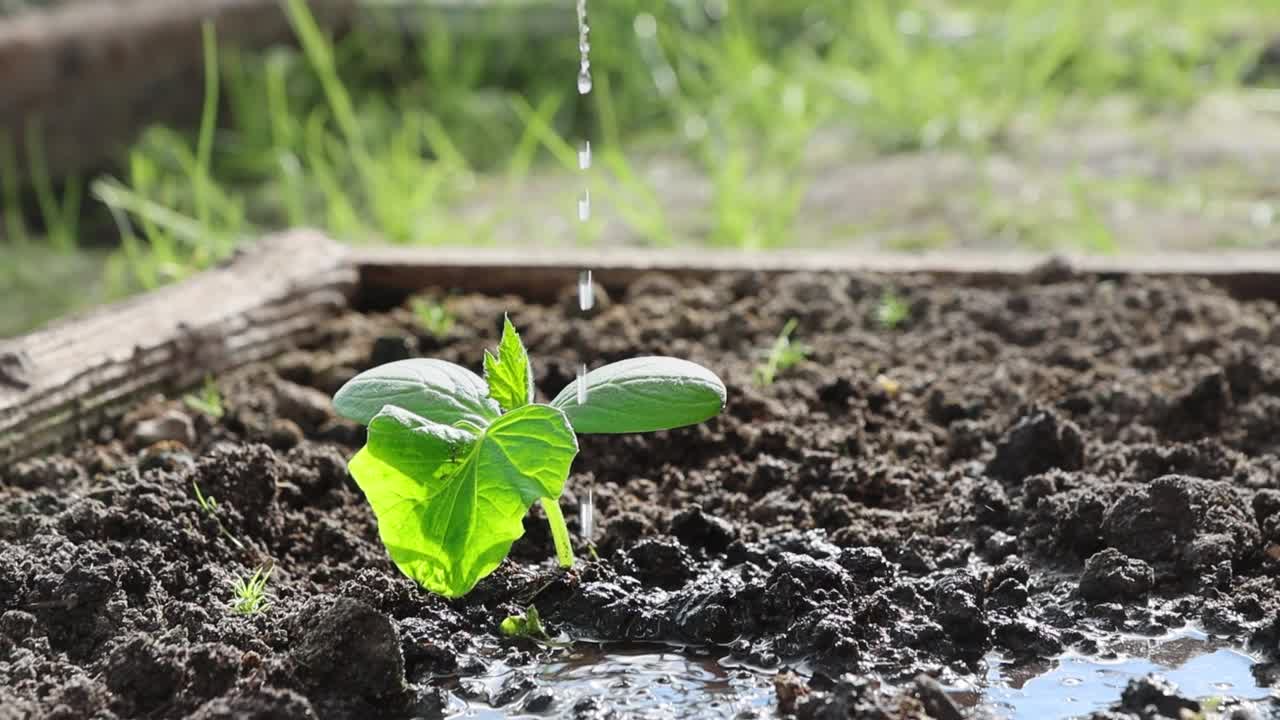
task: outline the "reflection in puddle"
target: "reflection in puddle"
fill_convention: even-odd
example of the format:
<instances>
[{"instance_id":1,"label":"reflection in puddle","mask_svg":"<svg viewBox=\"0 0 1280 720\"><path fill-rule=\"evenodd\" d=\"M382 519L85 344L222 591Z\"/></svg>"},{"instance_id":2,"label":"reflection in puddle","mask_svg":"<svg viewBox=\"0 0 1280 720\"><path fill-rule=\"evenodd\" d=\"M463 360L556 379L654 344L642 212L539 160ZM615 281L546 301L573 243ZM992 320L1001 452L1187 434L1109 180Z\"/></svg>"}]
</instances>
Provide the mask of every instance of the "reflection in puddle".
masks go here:
<instances>
[{"instance_id":1,"label":"reflection in puddle","mask_svg":"<svg viewBox=\"0 0 1280 720\"><path fill-rule=\"evenodd\" d=\"M483 720L570 715L577 704L596 702L624 718L683 718L689 720L720 720L724 718L773 716L775 703L772 674L720 662L715 655L688 655L675 651L604 651L597 646L583 644L538 668L535 676L541 687L551 690L555 696L554 705L540 713L526 713L520 701L499 709L475 701L453 717ZM495 676L485 680L488 685L501 684L501 677Z\"/></svg>"},{"instance_id":2,"label":"reflection in puddle","mask_svg":"<svg viewBox=\"0 0 1280 720\"><path fill-rule=\"evenodd\" d=\"M478 700L457 703L455 717L481 719L546 717L572 713L576 705L596 703L628 718L682 718L693 720L745 717L774 717L776 705L771 671L760 671L719 660L714 654L658 649L605 650L595 645L581 644L535 670L536 685L554 694L554 704L534 714L526 711L520 698L499 709ZM1255 660L1194 630L1187 629L1161 638L1127 638L1113 645L1115 656L1106 660L1069 653L1046 663L1015 665L994 655L988 657L988 671L979 686L956 689L953 697L962 705L981 708L993 718L1048 720L1080 716L1115 704L1129 681L1155 671L1177 685L1184 696L1202 698L1226 696L1254 700L1273 698L1273 691L1259 685L1249 669ZM491 690L501 687L512 671L505 669L474 681Z\"/></svg>"},{"instance_id":3,"label":"reflection in puddle","mask_svg":"<svg viewBox=\"0 0 1280 720\"><path fill-rule=\"evenodd\" d=\"M1273 691L1258 685L1250 669L1255 660L1247 655L1216 642L1199 631L1186 629L1162 638L1127 638L1116 645L1116 658L1104 659L1068 653L1047 664L1013 665L994 655L989 657L984 687L957 694L957 698L985 706L996 716L1012 720L1070 718L1106 708L1118 701L1129 680L1157 672L1176 685L1183 696L1196 698L1229 697L1254 700L1271 698Z\"/></svg>"}]
</instances>

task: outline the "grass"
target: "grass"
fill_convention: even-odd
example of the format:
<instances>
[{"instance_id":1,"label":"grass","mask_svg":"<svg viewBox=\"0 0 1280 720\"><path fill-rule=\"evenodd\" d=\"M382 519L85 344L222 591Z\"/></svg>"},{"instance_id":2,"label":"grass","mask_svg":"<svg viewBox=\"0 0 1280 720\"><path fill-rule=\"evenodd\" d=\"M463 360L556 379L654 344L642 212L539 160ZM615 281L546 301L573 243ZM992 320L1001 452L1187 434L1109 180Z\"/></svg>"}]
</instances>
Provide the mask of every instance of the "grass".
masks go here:
<instances>
[{"instance_id":1,"label":"grass","mask_svg":"<svg viewBox=\"0 0 1280 720\"><path fill-rule=\"evenodd\" d=\"M788 320L765 354L763 361L755 369L755 380L758 385L766 387L773 384L778 374L788 370L806 360L812 350L804 344L792 340L792 336L798 325L797 320L793 318Z\"/></svg>"},{"instance_id":2,"label":"grass","mask_svg":"<svg viewBox=\"0 0 1280 720\"><path fill-rule=\"evenodd\" d=\"M271 597L266 591L266 587L274 568L270 566L257 568L252 575L245 577L236 577L232 582L233 596L230 605L233 612L243 615L255 615L266 611L270 606Z\"/></svg>"},{"instance_id":3,"label":"grass","mask_svg":"<svg viewBox=\"0 0 1280 720\"><path fill-rule=\"evenodd\" d=\"M692 242L746 249L785 246L804 219L801 200L812 181L814 138L835 135L857 157L949 147L982 154L1002 145L1014 129L1072 123L1108 97L1130 97L1145 113L1177 113L1212 91L1274 81L1254 67L1267 28L1280 28L1280 9L1248 0L1083 0L973 0L962 2L887 0L744 0L735 3L616 0L591 7L595 91L583 98L575 90L577 47L570 14L562 33L538 38L506 31L514 5L460 33L428 9L416 34L387 33L368 23L337 42L326 36L301 0L284 0L301 48L249 54L220 50L212 28L205 28L206 75L203 121L194 133L152 127L132 148L116 173L90 182L91 195L110 209L121 241L104 275L113 296L175 281L228 256L242 240L272 229L309 224L347 241L419 245L491 243L504 219L528 216L520 192L536 173L576 172L578 139L591 138L596 161L589 182L595 204L612 209L635 242L661 247ZM44 243L69 256L77 253L83 184L74 178L60 184L40 172L38 141L26 148L44 236L37 239L18 212L14 149L0 137L0 218L9 244ZM709 198L693 227L675 221L662 201L661 179L648 176L640 159L656 152L679 158L708 180ZM1078 225L1072 241L1101 253L1116 247L1086 181L1070 191ZM528 243L595 243L605 227L598 219L571 232L529 230ZM947 239L930 232L900 241L906 246L946 246ZM572 198L547 206L546 216L572 218ZM461 211L482 199L484 213ZM1059 244L1061 237L1036 238L1031 243Z\"/></svg>"}]
</instances>

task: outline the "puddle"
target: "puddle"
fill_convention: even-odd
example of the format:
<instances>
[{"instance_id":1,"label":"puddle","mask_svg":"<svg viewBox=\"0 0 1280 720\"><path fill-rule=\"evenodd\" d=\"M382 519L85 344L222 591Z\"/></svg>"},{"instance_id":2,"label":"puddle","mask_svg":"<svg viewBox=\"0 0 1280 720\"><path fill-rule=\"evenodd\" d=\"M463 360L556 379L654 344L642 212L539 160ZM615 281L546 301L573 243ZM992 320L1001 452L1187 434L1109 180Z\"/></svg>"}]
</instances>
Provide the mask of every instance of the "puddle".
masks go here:
<instances>
[{"instance_id":1,"label":"puddle","mask_svg":"<svg viewBox=\"0 0 1280 720\"><path fill-rule=\"evenodd\" d=\"M1273 697L1273 690L1258 685L1250 669L1256 660L1246 654L1215 641L1203 633L1189 628L1161 638L1135 637L1125 638L1115 646L1116 658L1104 659L1069 653L1045 664L1016 666L995 656L988 658L988 670L983 687L957 693L957 700L987 708L996 717L1012 720L1070 718L1106 708L1117 701L1129 680L1157 672L1178 686L1182 696L1199 698L1231 697L1249 700L1263 700Z\"/></svg>"},{"instance_id":2,"label":"puddle","mask_svg":"<svg viewBox=\"0 0 1280 720\"><path fill-rule=\"evenodd\" d=\"M1254 659L1199 632L1189 628L1161 638L1129 637L1115 643L1115 658L1103 659L1070 653L1045 663L1016 665L996 656L989 656L987 673L979 686L958 688L952 693L959 705L986 710L986 716L1011 720L1049 720L1081 716L1116 703L1129 680L1156 671L1177 685L1185 696L1202 698L1229 697L1252 700L1272 699L1274 691L1258 685L1250 670ZM458 701L451 718L487 720L559 716L592 697L622 717L703 720L740 717L776 717L773 673L749 669L707 652L688 654L673 649L607 650L584 643L539 667L534 675L540 687L553 691L556 704L542 713L524 713L520 700L498 709L479 701ZM512 671L504 669L474 681L491 690L502 686Z\"/></svg>"},{"instance_id":3,"label":"puddle","mask_svg":"<svg viewBox=\"0 0 1280 720\"><path fill-rule=\"evenodd\" d=\"M493 708L481 702L472 701L450 718L486 720L556 716L567 714L578 703L592 697L614 711L618 717L646 719L720 720L737 717L773 717L776 702L771 674L733 665L729 661L721 662L716 655L692 655L673 650L605 651L597 646L581 645L553 662L544 664L535 675L541 686L553 691L556 696L555 705L542 714L524 713L520 701L503 708ZM496 686L502 683L501 673L483 679L486 685Z\"/></svg>"}]
</instances>

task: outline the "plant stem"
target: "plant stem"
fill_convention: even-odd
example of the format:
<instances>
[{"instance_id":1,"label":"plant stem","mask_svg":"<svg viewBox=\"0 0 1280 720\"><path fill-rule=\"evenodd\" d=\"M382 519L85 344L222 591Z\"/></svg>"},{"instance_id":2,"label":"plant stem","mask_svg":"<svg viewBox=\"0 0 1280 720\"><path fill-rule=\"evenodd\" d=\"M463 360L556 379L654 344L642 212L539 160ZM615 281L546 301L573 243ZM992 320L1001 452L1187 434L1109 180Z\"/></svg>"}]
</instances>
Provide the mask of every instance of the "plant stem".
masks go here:
<instances>
[{"instance_id":1,"label":"plant stem","mask_svg":"<svg viewBox=\"0 0 1280 720\"><path fill-rule=\"evenodd\" d=\"M555 546L558 560L561 567L566 568L572 567L574 563L574 555L570 540L569 533L560 508L556 499L542 498L540 502L547 516Z\"/></svg>"}]
</instances>

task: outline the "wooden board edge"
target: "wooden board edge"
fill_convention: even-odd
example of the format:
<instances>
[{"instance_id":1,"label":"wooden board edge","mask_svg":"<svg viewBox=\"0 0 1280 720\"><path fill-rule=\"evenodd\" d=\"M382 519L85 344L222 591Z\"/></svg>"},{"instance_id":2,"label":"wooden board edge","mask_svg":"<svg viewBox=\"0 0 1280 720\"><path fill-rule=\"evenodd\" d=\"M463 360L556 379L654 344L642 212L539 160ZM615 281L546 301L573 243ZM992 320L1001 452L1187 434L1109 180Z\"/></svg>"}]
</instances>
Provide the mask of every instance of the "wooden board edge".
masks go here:
<instances>
[{"instance_id":1,"label":"wooden board edge","mask_svg":"<svg viewBox=\"0 0 1280 720\"><path fill-rule=\"evenodd\" d=\"M30 334L0 342L0 463L14 462L60 446L116 418L139 399L158 392L173 394L197 384L205 377L278 355L312 338L325 319L348 308L359 278L347 248L315 232L303 230L270 236L241 250L231 260L184 282L57 323Z\"/></svg>"},{"instance_id":2,"label":"wooden board edge","mask_svg":"<svg viewBox=\"0 0 1280 720\"><path fill-rule=\"evenodd\" d=\"M646 272L661 271L696 280L721 272L757 272L769 274L800 272L914 274L974 284L1003 284L1041 271L1053 262L1081 274L1115 278L1131 276L1172 277L1201 277L1221 286L1240 299L1266 299L1280 301L1280 252L1246 252L1208 255L1191 253L1132 256L1052 255L1020 253L942 253L908 254L837 251L774 251L764 252L661 250L498 250L494 249L369 247L355 250L352 258L361 275L360 307L385 307L420 289L438 287L495 294L508 293L549 301L573 286L580 269L593 269L595 280L610 289L622 288Z\"/></svg>"}]
</instances>

